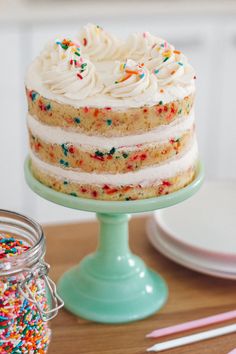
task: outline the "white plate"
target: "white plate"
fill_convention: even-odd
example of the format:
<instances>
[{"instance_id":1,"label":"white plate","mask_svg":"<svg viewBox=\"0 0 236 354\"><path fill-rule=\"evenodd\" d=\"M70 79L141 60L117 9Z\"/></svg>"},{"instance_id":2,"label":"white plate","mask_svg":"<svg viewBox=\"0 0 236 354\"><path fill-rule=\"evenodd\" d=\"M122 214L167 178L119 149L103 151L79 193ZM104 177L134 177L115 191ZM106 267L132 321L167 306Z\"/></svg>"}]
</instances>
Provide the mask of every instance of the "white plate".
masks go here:
<instances>
[{"instance_id":1,"label":"white plate","mask_svg":"<svg viewBox=\"0 0 236 354\"><path fill-rule=\"evenodd\" d=\"M236 190L233 181L228 183L217 182L206 183L202 188L195 196L179 205L161 211L155 212L148 224L148 235L151 242L157 249L171 259L189 268L208 274L225 278L236 279Z\"/></svg>"},{"instance_id":2,"label":"white plate","mask_svg":"<svg viewBox=\"0 0 236 354\"><path fill-rule=\"evenodd\" d=\"M155 213L155 216L159 226L177 241L178 241L195 248L224 256L224 253L227 257L231 254L236 259L236 182L231 181L226 183L220 182L209 182L204 184L198 193L191 198L182 203Z\"/></svg>"},{"instance_id":3,"label":"white plate","mask_svg":"<svg viewBox=\"0 0 236 354\"><path fill-rule=\"evenodd\" d=\"M147 225L147 232L149 240L153 246L165 256L175 262L183 266L201 273L221 278L228 279L232 279L236 280L236 267L230 270L226 270L218 264L213 264L206 259L204 260L197 256L193 256L189 253L177 248L167 241L165 236L161 235L160 231L157 230L156 224L153 219L149 219Z\"/></svg>"}]
</instances>

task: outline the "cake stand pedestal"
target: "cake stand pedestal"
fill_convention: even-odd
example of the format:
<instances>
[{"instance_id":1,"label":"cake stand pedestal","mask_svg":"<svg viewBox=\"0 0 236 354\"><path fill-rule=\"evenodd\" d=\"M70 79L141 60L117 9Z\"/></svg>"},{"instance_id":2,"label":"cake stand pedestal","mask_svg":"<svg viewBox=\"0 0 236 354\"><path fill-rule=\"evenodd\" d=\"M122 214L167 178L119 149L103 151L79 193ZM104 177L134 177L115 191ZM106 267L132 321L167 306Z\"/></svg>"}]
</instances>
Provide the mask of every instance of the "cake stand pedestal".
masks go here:
<instances>
[{"instance_id":1,"label":"cake stand pedestal","mask_svg":"<svg viewBox=\"0 0 236 354\"><path fill-rule=\"evenodd\" d=\"M42 184L33 177L30 166L30 161L28 158L25 163L25 178L31 189L43 198L66 207L85 211L96 212L100 225L100 241L97 250L83 259L79 264L68 271L60 278L58 286L58 292L63 299L66 307L70 312L90 320L106 323L123 323L144 318L152 314L162 307L167 300L168 292L166 284L162 278L155 272L148 268L140 258L131 253L128 242L128 224L129 214L160 209L176 204L190 197L199 189L203 179L203 170L200 164L195 179L191 184L177 192L155 198L133 201L104 201L81 198L68 195L58 192Z\"/></svg>"}]
</instances>

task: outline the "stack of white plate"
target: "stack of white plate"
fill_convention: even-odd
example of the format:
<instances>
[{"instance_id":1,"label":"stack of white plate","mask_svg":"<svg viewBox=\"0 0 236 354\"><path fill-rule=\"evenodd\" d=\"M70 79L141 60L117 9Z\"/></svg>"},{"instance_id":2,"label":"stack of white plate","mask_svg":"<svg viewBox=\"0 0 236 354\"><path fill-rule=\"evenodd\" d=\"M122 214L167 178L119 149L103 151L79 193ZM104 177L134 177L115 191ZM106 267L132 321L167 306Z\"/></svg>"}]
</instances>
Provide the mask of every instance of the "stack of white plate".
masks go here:
<instances>
[{"instance_id":1,"label":"stack of white plate","mask_svg":"<svg viewBox=\"0 0 236 354\"><path fill-rule=\"evenodd\" d=\"M188 268L207 274L223 278L236 279L236 181L226 182L206 182L197 194L191 198L180 204L172 207L155 212L148 221L147 228L148 236L153 246L163 254L172 260Z\"/></svg>"}]
</instances>

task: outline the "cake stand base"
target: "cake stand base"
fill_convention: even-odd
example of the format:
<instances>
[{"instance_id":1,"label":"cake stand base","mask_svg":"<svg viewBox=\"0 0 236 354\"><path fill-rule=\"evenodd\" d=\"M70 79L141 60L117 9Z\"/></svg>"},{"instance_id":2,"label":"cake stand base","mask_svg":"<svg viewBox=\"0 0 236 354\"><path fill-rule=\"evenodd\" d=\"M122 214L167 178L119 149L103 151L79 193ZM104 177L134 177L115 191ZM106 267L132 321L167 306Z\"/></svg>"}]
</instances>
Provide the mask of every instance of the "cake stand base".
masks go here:
<instances>
[{"instance_id":1,"label":"cake stand base","mask_svg":"<svg viewBox=\"0 0 236 354\"><path fill-rule=\"evenodd\" d=\"M165 208L183 201L195 194L202 184L204 175L202 165L199 163L194 181L184 188L171 194L143 200L129 201L102 201L76 197L58 192L40 183L32 174L30 158L25 161L25 174L26 180L31 189L44 198L58 204L75 209L96 212L100 223L100 240L96 252L86 257L76 266L65 273L61 278L58 285L58 291L65 303L65 307L73 313L82 317L99 322L110 323L122 323L144 318L161 308L166 301L168 292L166 284L158 274L147 268L142 260L130 252L128 241L128 214L154 210Z\"/></svg>"},{"instance_id":2,"label":"cake stand base","mask_svg":"<svg viewBox=\"0 0 236 354\"><path fill-rule=\"evenodd\" d=\"M128 215L124 214L97 214L100 224L100 241L97 252L84 258L79 265L71 269L63 275L58 284L58 291L65 303L65 307L70 311L87 319L107 323L122 323L144 318L161 308L166 301L168 292L167 287L163 279L157 274L147 268L142 260L130 252L128 245Z\"/></svg>"}]
</instances>

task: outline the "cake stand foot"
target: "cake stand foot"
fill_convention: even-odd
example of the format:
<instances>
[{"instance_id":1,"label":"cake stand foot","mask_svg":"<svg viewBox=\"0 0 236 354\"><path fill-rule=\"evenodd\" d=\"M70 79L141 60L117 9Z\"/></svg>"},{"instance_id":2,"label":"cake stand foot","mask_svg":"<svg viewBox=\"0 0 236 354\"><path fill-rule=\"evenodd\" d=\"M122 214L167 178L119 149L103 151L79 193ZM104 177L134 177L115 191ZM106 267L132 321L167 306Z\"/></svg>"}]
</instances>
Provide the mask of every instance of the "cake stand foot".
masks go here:
<instances>
[{"instance_id":1,"label":"cake stand foot","mask_svg":"<svg viewBox=\"0 0 236 354\"><path fill-rule=\"evenodd\" d=\"M162 307L167 299L168 292L166 284L162 278L155 272L147 268L142 260L130 252L128 242L128 214L106 214L98 213L97 216L100 222L100 242L96 252L84 258L79 265L71 269L64 274L60 280L58 286L58 291L65 303L65 307L74 314L93 321L105 323L124 323L144 318L152 314Z\"/></svg>"}]
</instances>

